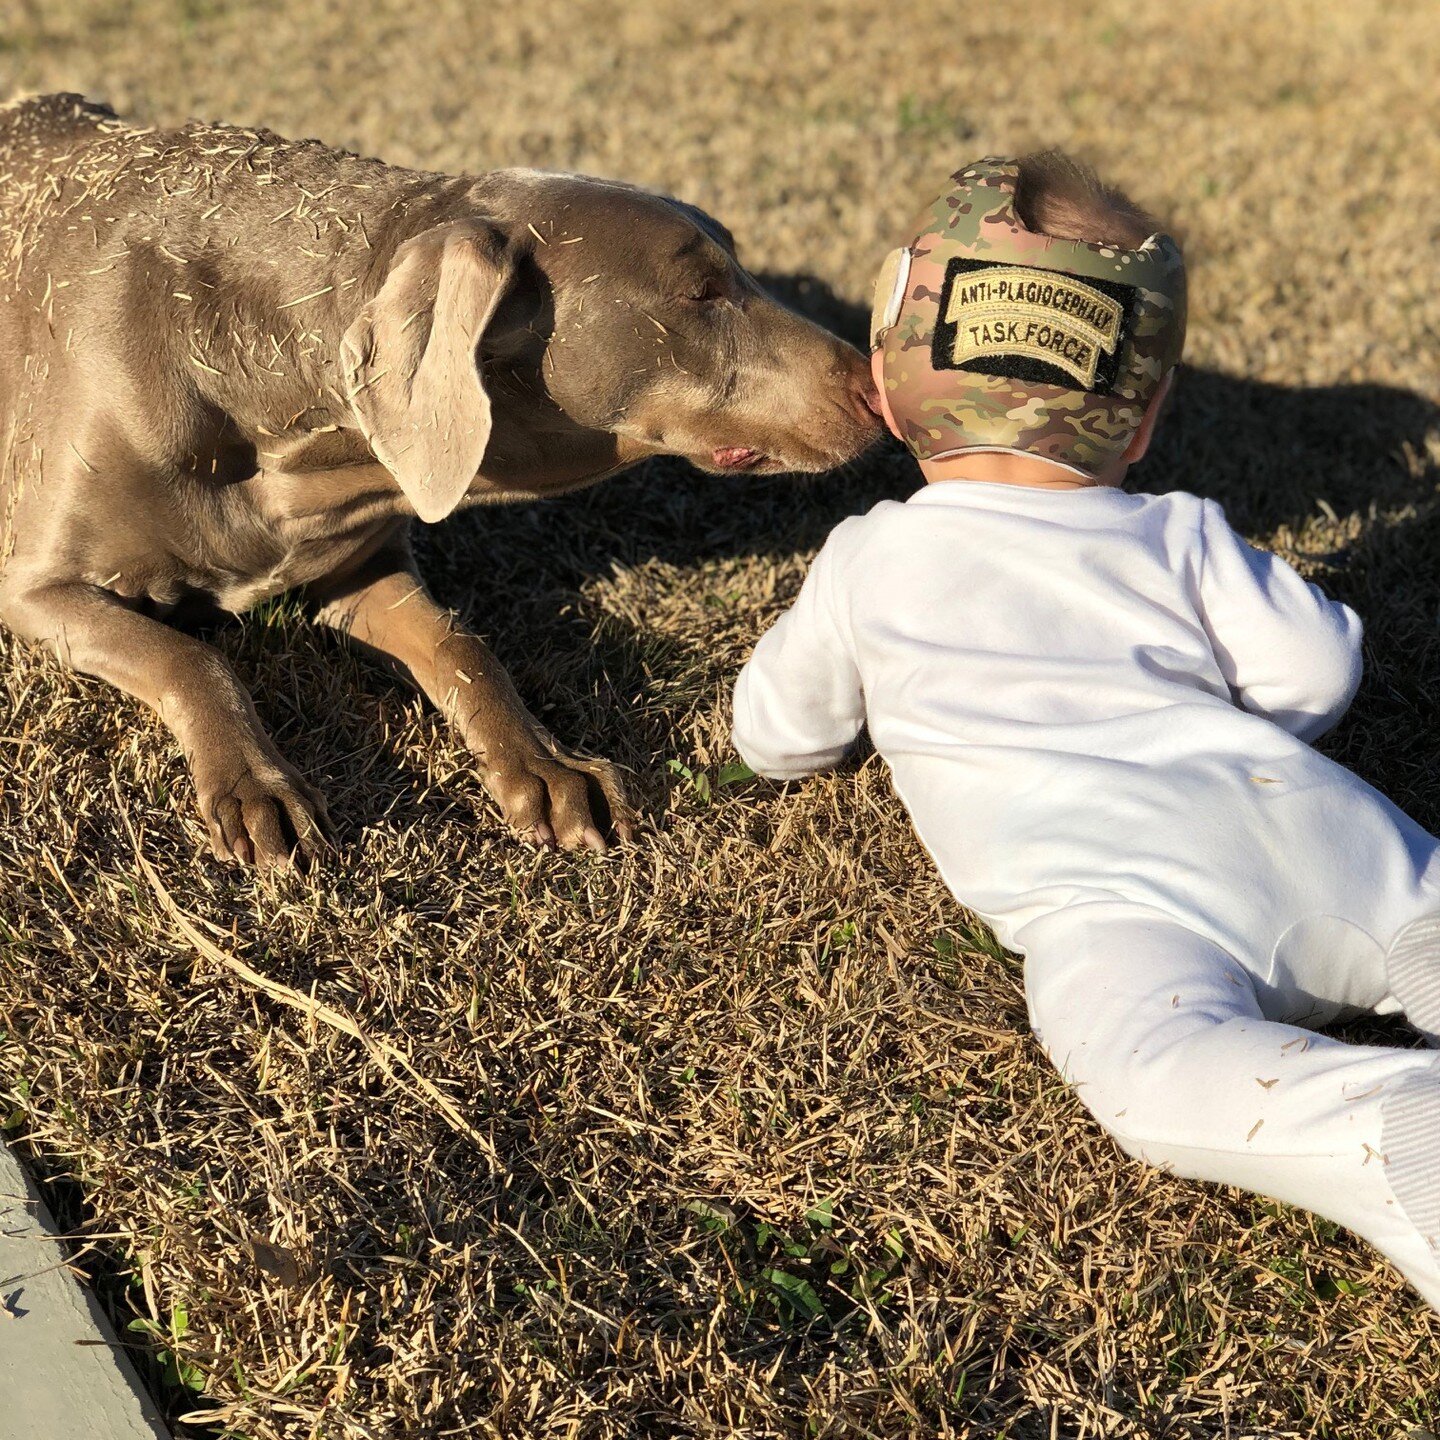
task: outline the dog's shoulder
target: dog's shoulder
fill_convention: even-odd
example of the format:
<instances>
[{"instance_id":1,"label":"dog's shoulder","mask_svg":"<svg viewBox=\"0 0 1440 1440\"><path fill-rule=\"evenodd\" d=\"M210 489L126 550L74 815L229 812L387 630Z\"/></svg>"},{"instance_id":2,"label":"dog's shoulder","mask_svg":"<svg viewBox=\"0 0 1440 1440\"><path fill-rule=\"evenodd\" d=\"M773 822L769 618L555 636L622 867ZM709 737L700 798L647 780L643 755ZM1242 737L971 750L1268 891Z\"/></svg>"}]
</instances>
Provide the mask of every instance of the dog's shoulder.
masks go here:
<instances>
[{"instance_id":1,"label":"dog's shoulder","mask_svg":"<svg viewBox=\"0 0 1440 1440\"><path fill-rule=\"evenodd\" d=\"M71 92L20 97L0 105L0 185L8 189L31 188L54 170L58 162L103 138L128 133L131 128L107 105Z\"/></svg>"},{"instance_id":2,"label":"dog's shoulder","mask_svg":"<svg viewBox=\"0 0 1440 1440\"><path fill-rule=\"evenodd\" d=\"M0 134L11 140L26 136L39 143L52 143L76 136L90 137L127 128L126 124L111 106L70 91L16 97L0 104Z\"/></svg>"},{"instance_id":3,"label":"dog's shoulder","mask_svg":"<svg viewBox=\"0 0 1440 1440\"><path fill-rule=\"evenodd\" d=\"M267 129L196 120L170 127L135 125L104 104L70 92L21 97L0 106L0 222L28 200L34 208L68 213L79 203L87 214L147 216L153 211L183 217L189 209L208 210L217 198L272 189L274 194L317 195L340 188L355 194L416 187L418 182L443 179L401 169L312 139L290 140Z\"/></svg>"}]
</instances>

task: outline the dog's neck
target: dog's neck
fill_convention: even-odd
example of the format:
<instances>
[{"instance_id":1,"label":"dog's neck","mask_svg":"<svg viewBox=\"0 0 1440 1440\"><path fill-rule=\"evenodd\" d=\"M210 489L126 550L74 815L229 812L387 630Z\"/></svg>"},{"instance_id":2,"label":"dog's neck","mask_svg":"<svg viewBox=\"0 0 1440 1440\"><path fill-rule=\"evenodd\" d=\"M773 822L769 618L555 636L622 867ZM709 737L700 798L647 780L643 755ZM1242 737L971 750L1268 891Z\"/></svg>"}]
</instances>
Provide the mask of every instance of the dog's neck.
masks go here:
<instances>
[{"instance_id":1,"label":"dog's neck","mask_svg":"<svg viewBox=\"0 0 1440 1440\"><path fill-rule=\"evenodd\" d=\"M265 514L288 521L332 515L338 528L348 529L385 518L409 518L415 513L390 473L376 460L352 417L345 416L310 430L295 430L283 438L256 436L255 445L260 464L249 490ZM609 434L579 430L535 429L506 424L502 413L481 469L461 504L465 506L532 500L589 486L647 457L650 451Z\"/></svg>"}]
</instances>

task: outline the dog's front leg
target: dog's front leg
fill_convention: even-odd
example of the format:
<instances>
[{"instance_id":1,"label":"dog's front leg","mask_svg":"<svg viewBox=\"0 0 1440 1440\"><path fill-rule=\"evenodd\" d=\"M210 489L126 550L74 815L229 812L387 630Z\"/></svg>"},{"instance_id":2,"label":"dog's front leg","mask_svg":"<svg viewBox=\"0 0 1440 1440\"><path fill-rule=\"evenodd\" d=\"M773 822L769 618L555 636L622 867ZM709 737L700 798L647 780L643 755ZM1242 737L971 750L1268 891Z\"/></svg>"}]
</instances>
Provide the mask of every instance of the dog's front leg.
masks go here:
<instances>
[{"instance_id":1,"label":"dog's front leg","mask_svg":"<svg viewBox=\"0 0 1440 1440\"><path fill-rule=\"evenodd\" d=\"M455 616L430 598L404 546L390 546L352 575L310 587L319 604L318 618L359 644L399 664L451 722L480 763L481 779L515 830L545 845L606 850L606 826L622 839L633 838L635 820L614 765L570 753L529 713L506 671L482 640L458 627Z\"/></svg>"},{"instance_id":2,"label":"dog's front leg","mask_svg":"<svg viewBox=\"0 0 1440 1440\"><path fill-rule=\"evenodd\" d=\"M280 754L263 729L250 698L226 660L210 646L131 609L109 591L87 584L52 583L6 592L0 605L0 618L23 639L49 647L65 664L109 682L153 708L179 740L191 770L212 848L219 858L279 867L288 866L297 850L308 856L321 847L328 822L323 798Z\"/></svg>"}]
</instances>

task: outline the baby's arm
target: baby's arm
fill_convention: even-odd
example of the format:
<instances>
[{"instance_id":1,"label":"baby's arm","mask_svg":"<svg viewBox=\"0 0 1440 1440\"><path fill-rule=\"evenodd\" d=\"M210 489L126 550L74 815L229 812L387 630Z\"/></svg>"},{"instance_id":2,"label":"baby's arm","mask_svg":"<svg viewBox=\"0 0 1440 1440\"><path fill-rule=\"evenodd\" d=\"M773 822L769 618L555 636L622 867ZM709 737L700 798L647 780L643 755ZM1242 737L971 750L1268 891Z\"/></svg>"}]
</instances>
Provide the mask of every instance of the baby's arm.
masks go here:
<instances>
[{"instance_id":1,"label":"baby's arm","mask_svg":"<svg viewBox=\"0 0 1440 1440\"><path fill-rule=\"evenodd\" d=\"M1239 707L1265 717L1305 741L1313 741L1338 722L1352 700L1361 678L1361 621L1346 605L1328 598L1276 555L1252 548L1231 529L1218 503L1205 501L1203 527L1204 555L1200 581L1200 614L1219 664Z\"/></svg>"},{"instance_id":2,"label":"baby's arm","mask_svg":"<svg viewBox=\"0 0 1440 1440\"><path fill-rule=\"evenodd\" d=\"M777 779L795 779L836 765L859 733L865 718L861 681L834 602L835 545L833 536L816 558L794 604L761 639L737 679L734 696L733 742L746 763L758 773Z\"/></svg>"}]
</instances>

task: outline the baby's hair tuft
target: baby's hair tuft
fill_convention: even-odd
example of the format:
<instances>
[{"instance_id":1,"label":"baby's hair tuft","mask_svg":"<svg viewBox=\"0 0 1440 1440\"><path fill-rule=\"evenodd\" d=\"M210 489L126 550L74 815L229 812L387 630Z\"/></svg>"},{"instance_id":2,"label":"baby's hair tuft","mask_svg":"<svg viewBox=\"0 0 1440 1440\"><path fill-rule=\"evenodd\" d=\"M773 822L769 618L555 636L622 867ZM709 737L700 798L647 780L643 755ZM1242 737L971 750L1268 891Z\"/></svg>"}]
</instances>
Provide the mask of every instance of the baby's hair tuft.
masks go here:
<instances>
[{"instance_id":1,"label":"baby's hair tuft","mask_svg":"<svg viewBox=\"0 0 1440 1440\"><path fill-rule=\"evenodd\" d=\"M1163 229L1161 222L1118 189L1103 183L1090 166L1058 150L1050 149L1027 154L1018 161L1019 174L1015 198L1016 211L1022 223L1031 231L1060 239L1134 249Z\"/></svg>"}]
</instances>

